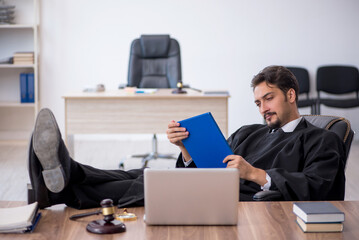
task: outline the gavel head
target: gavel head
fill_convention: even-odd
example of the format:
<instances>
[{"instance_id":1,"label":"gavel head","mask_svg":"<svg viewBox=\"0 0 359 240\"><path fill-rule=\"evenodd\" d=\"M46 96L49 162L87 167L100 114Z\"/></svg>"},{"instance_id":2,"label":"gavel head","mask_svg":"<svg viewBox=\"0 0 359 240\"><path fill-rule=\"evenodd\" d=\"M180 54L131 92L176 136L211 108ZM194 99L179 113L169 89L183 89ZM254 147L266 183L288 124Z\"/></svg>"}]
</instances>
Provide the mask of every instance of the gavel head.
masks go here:
<instances>
[{"instance_id":1,"label":"gavel head","mask_svg":"<svg viewBox=\"0 0 359 240\"><path fill-rule=\"evenodd\" d=\"M177 84L177 88L180 89L182 89L183 85L181 82L178 82Z\"/></svg>"},{"instance_id":2,"label":"gavel head","mask_svg":"<svg viewBox=\"0 0 359 240\"><path fill-rule=\"evenodd\" d=\"M103 199L100 204L102 208L102 213L104 217L104 221L106 222L110 222L114 220L115 219L114 215L115 211L113 204L113 201L110 199Z\"/></svg>"}]
</instances>

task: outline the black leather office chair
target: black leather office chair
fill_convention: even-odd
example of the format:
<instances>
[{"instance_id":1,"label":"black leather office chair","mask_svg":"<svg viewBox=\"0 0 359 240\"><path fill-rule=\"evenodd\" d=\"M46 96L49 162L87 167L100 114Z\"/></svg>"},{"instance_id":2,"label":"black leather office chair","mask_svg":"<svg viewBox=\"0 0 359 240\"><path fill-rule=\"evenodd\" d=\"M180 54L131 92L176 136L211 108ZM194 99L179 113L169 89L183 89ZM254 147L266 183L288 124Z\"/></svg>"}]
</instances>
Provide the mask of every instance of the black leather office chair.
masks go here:
<instances>
[{"instance_id":1,"label":"black leather office chair","mask_svg":"<svg viewBox=\"0 0 359 240\"><path fill-rule=\"evenodd\" d=\"M308 121L315 126L329 130L335 132L343 141L345 145L346 154L347 158L346 158L344 163L346 167L347 160L352 142L354 136L354 132L351 128L350 122L346 119L342 117L333 116L317 115L304 115L303 117ZM278 191L268 190L270 191L261 191L257 193L253 196L253 200L258 201L276 201L283 200L282 194Z\"/></svg>"},{"instance_id":2,"label":"black leather office chair","mask_svg":"<svg viewBox=\"0 0 359 240\"><path fill-rule=\"evenodd\" d=\"M359 106L359 73L357 67L347 66L323 66L318 68L316 81L317 87L317 114L320 114L320 105L322 104L329 107L340 108L351 108ZM320 92L324 92L338 96L351 93L356 93L356 97L346 98L320 98Z\"/></svg>"},{"instance_id":3,"label":"black leather office chair","mask_svg":"<svg viewBox=\"0 0 359 240\"><path fill-rule=\"evenodd\" d=\"M299 95L303 94L307 95L305 99L299 99L298 102L298 108L309 107L311 108L311 114L316 114L316 100L309 97L310 87L310 81L309 74L307 70L307 69L299 67L285 67L288 69L294 74L298 82L299 86Z\"/></svg>"},{"instance_id":4,"label":"black leather office chair","mask_svg":"<svg viewBox=\"0 0 359 240\"><path fill-rule=\"evenodd\" d=\"M127 86L131 87L146 88L177 88L177 83L182 83L180 47L178 41L172 38L168 35L141 35L140 39L136 39L131 43ZM157 137L154 133L152 141L152 152L143 154L127 156L134 158L142 158L142 166L146 167L149 160L160 158L173 159L177 159L177 157L171 154L159 154L157 150ZM121 169L123 166L123 160L120 164Z\"/></svg>"}]
</instances>

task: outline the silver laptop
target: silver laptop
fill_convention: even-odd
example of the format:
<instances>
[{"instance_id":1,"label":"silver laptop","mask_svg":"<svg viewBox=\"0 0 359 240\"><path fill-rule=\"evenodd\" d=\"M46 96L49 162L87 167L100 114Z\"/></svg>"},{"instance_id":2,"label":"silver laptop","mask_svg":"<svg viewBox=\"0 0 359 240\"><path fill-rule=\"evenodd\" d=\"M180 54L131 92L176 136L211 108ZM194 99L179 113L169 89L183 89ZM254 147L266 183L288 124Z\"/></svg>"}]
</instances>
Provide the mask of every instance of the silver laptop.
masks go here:
<instances>
[{"instance_id":1,"label":"silver laptop","mask_svg":"<svg viewBox=\"0 0 359 240\"><path fill-rule=\"evenodd\" d=\"M239 170L235 169L217 168L208 169L190 168L179 168L175 169L145 169L144 174L145 210L144 221L150 225L236 225L238 220L239 182Z\"/></svg>"}]
</instances>

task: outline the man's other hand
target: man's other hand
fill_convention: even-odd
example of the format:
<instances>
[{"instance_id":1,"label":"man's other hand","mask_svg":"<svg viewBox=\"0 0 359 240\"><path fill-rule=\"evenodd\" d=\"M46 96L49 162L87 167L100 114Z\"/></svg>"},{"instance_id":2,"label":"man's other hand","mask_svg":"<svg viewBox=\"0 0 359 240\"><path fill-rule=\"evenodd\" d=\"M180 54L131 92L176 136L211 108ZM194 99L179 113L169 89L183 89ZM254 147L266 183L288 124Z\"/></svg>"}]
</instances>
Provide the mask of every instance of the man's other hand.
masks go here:
<instances>
[{"instance_id":1,"label":"man's other hand","mask_svg":"<svg viewBox=\"0 0 359 240\"><path fill-rule=\"evenodd\" d=\"M264 170L257 168L254 167L250 164L242 157L238 155L228 155L223 161L223 163L227 163L227 168L236 168L240 170L240 177L243 179L247 180L252 181L262 186L267 182L266 177L266 173Z\"/></svg>"}]
</instances>

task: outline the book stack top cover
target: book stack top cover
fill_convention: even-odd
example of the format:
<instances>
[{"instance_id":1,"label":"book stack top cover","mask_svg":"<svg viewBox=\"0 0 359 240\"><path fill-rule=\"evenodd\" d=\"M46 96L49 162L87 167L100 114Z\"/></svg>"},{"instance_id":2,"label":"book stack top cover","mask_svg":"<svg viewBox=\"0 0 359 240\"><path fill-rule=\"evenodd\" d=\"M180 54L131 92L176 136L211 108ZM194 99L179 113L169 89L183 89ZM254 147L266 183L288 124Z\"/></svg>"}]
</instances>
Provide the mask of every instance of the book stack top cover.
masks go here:
<instances>
[{"instance_id":1,"label":"book stack top cover","mask_svg":"<svg viewBox=\"0 0 359 240\"><path fill-rule=\"evenodd\" d=\"M182 140L185 147L191 156L194 162L198 168L224 168L228 165L222 162L227 155L232 155L233 153L222 133L212 115L210 112L209 112L180 121L179 122L181 127L185 127L189 134L188 138Z\"/></svg>"},{"instance_id":2,"label":"book stack top cover","mask_svg":"<svg viewBox=\"0 0 359 240\"><path fill-rule=\"evenodd\" d=\"M29 65L34 64L34 52L15 52L13 58L13 64L18 65Z\"/></svg>"},{"instance_id":3,"label":"book stack top cover","mask_svg":"<svg viewBox=\"0 0 359 240\"><path fill-rule=\"evenodd\" d=\"M24 233L33 231L41 216L41 213L38 212L38 204L39 203L35 202L31 204L18 207L4 208L0 208L0 233Z\"/></svg>"},{"instance_id":4,"label":"book stack top cover","mask_svg":"<svg viewBox=\"0 0 359 240\"><path fill-rule=\"evenodd\" d=\"M343 231L343 223L345 219L345 214L336 207L330 202L298 202L293 204L293 211L297 216L296 222L303 231L304 232L339 232Z\"/></svg>"}]
</instances>

